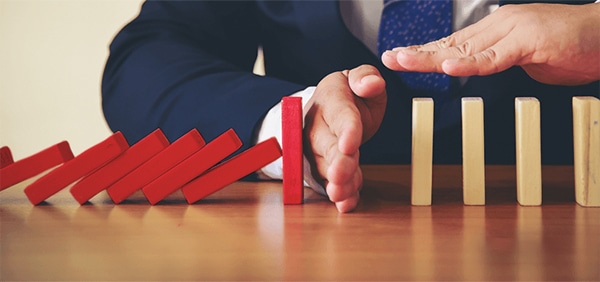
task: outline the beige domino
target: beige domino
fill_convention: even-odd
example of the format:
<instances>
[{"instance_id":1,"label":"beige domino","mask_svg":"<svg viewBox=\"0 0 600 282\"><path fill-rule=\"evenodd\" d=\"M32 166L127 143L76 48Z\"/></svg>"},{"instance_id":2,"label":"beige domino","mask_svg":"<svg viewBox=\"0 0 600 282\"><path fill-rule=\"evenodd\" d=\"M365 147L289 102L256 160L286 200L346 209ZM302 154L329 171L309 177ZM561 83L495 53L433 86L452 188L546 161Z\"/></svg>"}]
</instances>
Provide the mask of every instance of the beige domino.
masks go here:
<instances>
[{"instance_id":1,"label":"beige domino","mask_svg":"<svg viewBox=\"0 0 600 282\"><path fill-rule=\"evenodd\" d=\"M582 206L589 207L600 207L600 99L590 96L584 97L573 97L572 101L573 113L574 162L575 184L575 198L577 203Z\"/></svg>"},{"instance_id":2,"label":"beige domino","mask_svg":"<svg viewBox=\"0 0 600 282\"><path fill-rule=\"evenodd\" d=\"M411 164L411 204L424 206L431 205L432 199L432 172L433 148L434 103L433 99L429 98L413 98L412 103L412 141Z\"/></svg>"},{"instance_id":3,"label":"beige domino","mask_svg":"<svg viewBox=\"0 0 600 282\"><path fill-rule=\"evenodd\" d=\"M520 97L515 99L516 160L517 194L517 199L520 205L527 206L541 206L542 198L541 153L540 124L540 105L538 99L531 97Z\"/></svg>"},{"instance_id":4,"label":"beige domino","mask_svg":"<svg viewBox=\"0 0 600 282\"><path fill-rule=\"evenodd\" d=\"M463 158L462 162L463 174L463 201L465 205L485 205L485 163L484 140L484 106L482 98L478 97L466 97L461 99L462 129L462 154Z\"/></svg>"}]
</instances>

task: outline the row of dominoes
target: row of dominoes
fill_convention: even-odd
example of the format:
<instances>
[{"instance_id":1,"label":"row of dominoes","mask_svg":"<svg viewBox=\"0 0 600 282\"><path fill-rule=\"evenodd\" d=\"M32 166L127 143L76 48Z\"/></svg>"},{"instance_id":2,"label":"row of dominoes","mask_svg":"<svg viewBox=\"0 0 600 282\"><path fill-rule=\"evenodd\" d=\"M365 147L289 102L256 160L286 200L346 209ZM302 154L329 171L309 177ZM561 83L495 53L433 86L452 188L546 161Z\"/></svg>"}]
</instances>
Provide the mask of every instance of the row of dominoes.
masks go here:
<instances>
[{"instance_id":1,"label":"row of dominoes","mask_svg":"<svg viewBox=\"0 0 600 282\"><path fill-rule=\"evenodd\" d=\"M170 144L161 130L157 129L130 147L121 132L117 132L75 157L67 141L61 142L15 163L9 147L1 147L0 152L0 191L48 170L50 171L26 187L24 192L33 205L37 205L71 184L70 193L81 205L105 189L111 198L117 205L140 189L152 205L156 204L180 188L189 204L193 203L254 172L282 156L282 150L277 140L273 137L262 142L227 160L222 161L242 146L242 142L232 128L207 144L199 132L195 128ZM282 112L283 117L300 117L298 124L297 120L282 123L283 144L290 143L289 148L283 150L290 157L284 156L284 162L292 161L291 165L285 165L285 174L296 174L295 170L302 170L302 150L296 139L301 139L302 123L301 99L293 98L282 100L283 107ZM284 204L302 204L303 192L302 182L296 180L292 187L288 180L284 185ZM300 166L293 159L300 160Z\"/></svg>"},{"instance_id":2,"label":"row of dominoes","mask_svg":"<svg viewBox=\"0 0 600 282\"><path fill-rule=\"evenodd\" d=\"M574 148L575 196L576 202L582 206L596 207L600 206L600 100L595 97L573 97L573 128ZM540 106L537 98L525 97L515 98L515 106L517 201L523 206L534 206L541 205L542 191L540 128ZM465 205L485 205L485 176L483 99L476 97L462 99L463 200ZM413 103L411 189L411 204L416 205L431 205L432 197L432 162L434 106L432 98L414 98Z\"/></svg>"},{"instance_id":3,"label":"row of dominoes","mask_svg":"<svg viewBox=\"0 0 600 282\"><path fill-rule=\"evenodd\" d=\"M198 130L192 130L170 145L160 128L130 147L119 132L74 158L68 143L64 141L18 162L14 162L8 147L0 147L0 191L58 165L63 164L27 187L24 192L33 204L37 205L73 182L78 182L69 190L79 203L84 203L102 190L106 190L113 201L118 204L138 190L142 190L150 203L155 204L181 187L188 203L193 203L253 172L283 155L283 178L284 204L301 204L303 199L302 128L302 103L299 97L282 98L282 149L274 137L265 141L218 165L219 162L241 147L241 141L231 129L206 145ZM600 99L593 97L573 97L573 106L575 189L577 203L583 206L600 206L600 137ZM534 98L523 97L515 99L517 166L517 201L523 205L541 205L541 166L539 102ZM485 205L485 166L484 151L483 102L481 98L474 97L462 99L463 141L463 191L464 203L468 205ZM411 201L412 205L431 205L432 184L433 100L429 98L414 98L413 111Z\"/></svg>"}]
</instances>

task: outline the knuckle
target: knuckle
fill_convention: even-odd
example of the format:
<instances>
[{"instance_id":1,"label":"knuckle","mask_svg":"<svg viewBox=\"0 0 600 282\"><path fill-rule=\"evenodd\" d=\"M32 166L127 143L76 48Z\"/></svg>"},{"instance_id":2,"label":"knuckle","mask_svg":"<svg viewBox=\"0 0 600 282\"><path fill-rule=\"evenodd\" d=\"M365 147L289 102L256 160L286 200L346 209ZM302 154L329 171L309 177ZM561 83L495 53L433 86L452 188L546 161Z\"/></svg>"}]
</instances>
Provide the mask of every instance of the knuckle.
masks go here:
<instances>
[{"instance_id":1,"label":"knuckle","mask_svg":"<svg viewBox=\"0 0 600 282\"><path fill-rule=\"evenodd\" d=\"M451 35L449 36L448 36L436 41L436 46L441 49L443 49L451 47L455 45L456 44L456 40L455 36Z\"/></svg>"},{"instance_id":2,"label":"knuckle","mask_svg":"<svg viewBox=\"0 0 600 282\"><path fill-rule=\"evenodd\" d=\"M493 49L489 48L491 49L487 49L479 54L479 56L476 56L475 59L478 64L480 64L488 66L486 71L485 71L479 74L481 75L489 73L495 73L500 71L500 68L498 64L498 56L497 52Z\"/></svg>"},{"instance_id":3,"label":"knuckle","mask_svg":"<svg viewBox=\"0 0 600 282\"><path fill-rule=\"evenodd\" d=\"M465 57L463 56L468 56L472 55L473 49L473 45L468 41L465 42L461 44L456 47L456 51L458 54L459 55Z\"/></svg>"}]
</instances>

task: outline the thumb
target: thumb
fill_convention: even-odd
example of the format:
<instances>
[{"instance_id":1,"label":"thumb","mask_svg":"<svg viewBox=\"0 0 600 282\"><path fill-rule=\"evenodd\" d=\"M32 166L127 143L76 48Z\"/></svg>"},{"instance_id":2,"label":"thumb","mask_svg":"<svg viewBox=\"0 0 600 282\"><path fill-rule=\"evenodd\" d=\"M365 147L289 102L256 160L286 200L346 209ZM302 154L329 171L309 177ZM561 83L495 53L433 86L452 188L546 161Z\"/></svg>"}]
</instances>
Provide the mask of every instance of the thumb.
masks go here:
<instances>
[{"instance_id":1,"label":"thumb","mask_svg":"<svg viewBox=\"0 0 600 282\"><path fill-rule=\"evenodd\" d=\"M379 71L374 67L370 65L362 65L347 72L350 87L356 96L366 99L371 103L381 104L383 102L387 101L385 89L386 84Z\"/></svg>"},{"instance_id":2,"label":"thumb","mask_svg":"<svg viewBox=\"0 0 600 282\"><path fill-rule=\"evenodd\" d=\"M356 105L360 113L363 130L362 141L363 143L370 139L379 128L384 116L387 102L386 85L385 81L378 70L374 67L369 65L362 65L348 72L349 85L355 96Z\"/></svg>"}]
</instances>

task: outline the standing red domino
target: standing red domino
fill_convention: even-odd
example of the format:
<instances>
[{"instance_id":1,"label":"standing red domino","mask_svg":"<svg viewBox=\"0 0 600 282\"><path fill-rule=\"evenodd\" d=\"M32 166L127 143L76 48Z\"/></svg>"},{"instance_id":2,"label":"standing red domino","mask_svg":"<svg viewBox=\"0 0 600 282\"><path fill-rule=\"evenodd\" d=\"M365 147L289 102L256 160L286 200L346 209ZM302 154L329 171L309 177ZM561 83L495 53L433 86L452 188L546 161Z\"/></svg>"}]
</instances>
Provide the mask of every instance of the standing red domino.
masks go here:
<instances>
[{"instance_id":1,"label":"standing red domino","mask_svg":"<svg viewBox=\"0 0 600 282\"><path fill-rule=\"evenodd\" d=\"M87 175L111 161L128 149L129 145L121 132L117 132L106 139L83 152L76 157L45 175L27 187L23 190L33 205L37 205L70 184Z\"/></svg>"},{"instance_id":2,"label":"standing red domino","mask_svg":"<svg viewBox=\"0 0 600 282\"><path fill-rule=\"evenodd\" d=\"M242 143L238 136L233 129L230 129L219 136L195 153L150 183L143 188L142 190L149 202L154 205L172 193L176 190L195 178L234 152L241 147Z\"/></svg>"},{"instance_id":3,"label":"standing red domino","mask_svg":"<svg viewBox=\"0 0 600 282\"><path fill-rule=\"evenodd\" d=\"M277 159L281 156L281 147L274 136L248 149L243 152L211 169L204 174L194 180L183 186L182 190L188 203L193 203L217 191L249 174L254 172Z\"/></svg>"},{"instance_id":4,"label":"standing red domino","mask_svg":"<svg viewBox=\"0 0 600 282\"><path fill-rule=\"evenodd\" d=\"M100 169L82 179L71 187L70 191L74 198L81 204L86 202L100 192L126 175L145 162L168 146L169 142L163 132L159 128L132 146L117 158Z\"/></svg>"},{"instance_id":5,"label":"standing red domino","mask_svg":"<svg viewBox=\"0 0 600 282\"><path fill-rule=\"evenodd\" d=\"M3 190L18 183L37 175L47 170L70 160L74 157L68 142L66 141L62 141L35 154L8 165L0 169L0 190Z\"/></svg>"},{"instance_id":6,"label":"standing red domino","mask_svg":"<svg viewBox=\"0 0 600 282\"><path fill-rule=\"evenodd\" d=\"M8 146L4 146L0 148L0 168L2 168L11 164L14 163L13 157L9 147Z\"/></svg>"},{"instance_id":7,"label":"standing red domino","mask_svg":"<svg viewBox=\"0 0 600 282\"><path fill-rule=\"evenodd\" d=\"M284 97L282 100L282 146L283 168L283 200L284 204L302 204L304 196L303 177L303 164L302 125L303 120L302 111L302 97Z\"/></svg>"},{"instance_id":8,"label":"standing red domino","mask_svg":"<svg viewBox=\"0 0 600 282\"><path fill-rule=\"evenodd\" d=\"M200 149L205 145L205 141L196 129L192 129L163 150L119 180L111 185L107 190L108 194L117 205L135 192L141 189L146 185Z\"/></svg>"}]
</instances>

